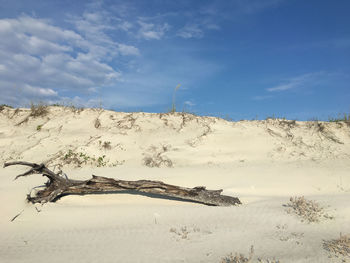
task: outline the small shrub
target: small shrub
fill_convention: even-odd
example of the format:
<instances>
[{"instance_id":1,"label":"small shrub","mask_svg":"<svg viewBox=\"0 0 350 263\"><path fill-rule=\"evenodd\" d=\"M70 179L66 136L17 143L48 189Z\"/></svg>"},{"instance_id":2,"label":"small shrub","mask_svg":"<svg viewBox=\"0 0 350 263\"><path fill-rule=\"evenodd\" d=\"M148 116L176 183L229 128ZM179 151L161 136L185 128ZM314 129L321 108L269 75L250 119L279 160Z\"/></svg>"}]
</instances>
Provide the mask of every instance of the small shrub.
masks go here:
<instances>
[{"instance_id":1,"label":"small shrub","mask_svg":"<svg viewBox=\"0 0 350 263\"><path fill-rule=\"evenodd\" d=\"M102 144L102 148L107 149L105 150L110 150L112 148L111 143L110 141L106 141Z\"/></svg>"},{"instance_id":2,"label":"small shrub","mask_svg":"<svg viewBox=\"0 0 350 263\"><path fill-rule=\"evenodd\" d=\"M350 258L350 235L344 235L340 234L340 237L337 239L332 240L328 241L323 240L323 248L329 252L333 253L334 255L338 257L339 255ZM346 262L346 260L342 261L345 262Z\"/></svg>"},{"instance_id":3,"label":"small shrub","mask_svg":"<svg viewBox=\"0 0 350 263\"><path fill-rule=\"evenodd\" d=\"M70 150L65 154L63 158L63 161L67 164L73 164L78 167L81 167L82 164L86 164L90 163L92 164L95 160L95 158L89 156L84 153L80 152L81 153L72 152L74 151Z\"/></svg>"},{"instance_id":4,"label":"small shrub","mask_svg":"<svg viewBox=\"0 0 350 263\"><path fill-rule=\"evenodd\" d=\"M315 222L319 222L322 217L330 219L334 218L325 213L323 208L317 203L314 201L306 200L303 195L300 197L292 197L290 198L290 202L289 204L283 206L288 207L287 212L287 213L291 213L293 212L297 214L298 216L302 218L303 223L305 219L308 223Z\"/></svg>"},{"instance_id":5,"label":"small shrub","mask_svg":"<svg viewBox=\"0 0 350 263\"><path fill-rule=\"evenodd\" d=\"M158 168L164 165L164 166L168 167L172 167L173 165L172 161L166 156L163 155L163 153L168 152L171 147L171 145L161 145L160 149L154 146L151 146L149 149L150 153L148 154L144 154L146 155L143 160L144 164L145 165L149 167L158 167Z\"/></svg>"},{"instance_id":6,"label":"small shrub","mask_svg":"<svg viewBox=\"0 0 350 263\"><path fill-rule=\"evenodd\" d=\"M38 131L40 131L41 130L43 125L38 125L36 129Z\"/></svg>"},{"instance_id":7,"label":"small shrub","mask_svg":"<svg viewBox=\"0 0 350 263\"><path fill-rule=\"evenodd\" d=\"M103 158L107 157L104 155L97 158L97 165L98 167L102 167L107 165L107 161Z\"/></svg>"},{"instance_id":8,"label":"small shrub","mask_svg":"<svg viewBox=\"0 0 350 263\"><path fill-rule=\"evenodd\" d=\"M100 128L101 124L100 120L97 118L96 118L94 122L94 126L96 129Z\"/></svg>"},{"instance_id":9,"label":"small shrub","mask_svg":"<svg viewBox=\"0 0 350 263\"><path fill-rule=\"evenodd\" d=\"M42 117L48 114L48 106L42 103L37 104L33 104L32 102L31 107L31 111L30 116L33 117Z\"/></svg>"}]
</instances>

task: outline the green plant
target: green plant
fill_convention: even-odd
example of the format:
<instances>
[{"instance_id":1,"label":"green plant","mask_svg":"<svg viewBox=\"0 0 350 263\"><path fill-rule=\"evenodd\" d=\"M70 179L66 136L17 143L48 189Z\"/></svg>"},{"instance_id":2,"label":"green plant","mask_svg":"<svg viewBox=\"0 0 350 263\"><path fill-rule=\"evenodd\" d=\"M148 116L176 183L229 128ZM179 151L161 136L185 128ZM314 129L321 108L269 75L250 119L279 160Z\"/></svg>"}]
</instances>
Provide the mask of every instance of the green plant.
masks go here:
<instances>
[{"instance_id":1,"label":"green plant","mask_svg":"<svg viewBox=\"0 0 350 263\"><path fill-rule=\"evenodd\" d=\"M348 114L344 113L343 115L339 114L338 113L338 117L329 117L328 120L330 122L340 122L344 121L345 122L349 122L350 120L350 114Z\"/></svg>"},{"instance_id":2,"label":"green plant","mask_svg":"<svg viewBox=\"0 0 350 263\"><path fill-rule=\"evenodd\" d=\"M107 156L104 155L99 157L98 157L97 161L97 165L98 167L105 166L106 166L107 162L104 158Z\"/></svg>"},{"instance_id":3,"label":"green plant","mask_svg":"<svg viewBox=\"0 0 350 263\"><path fill-rule=\"evenodd\" d=\"M106 155L101 156L96 158L95 156L90 156L85 153L81 152L74 152L74 151L70 149L63 157L63 161L67 164L73 164L78 167L80 167L84 164L88 164L94 166L100 167L107 166L108 161L105 159ZM122 164L124 163L117 163L117 165Z\"/></svg>"},{"instance_id":4,"label":"green plant","mask_svg":"<svg viewBox=\"0 0 350 263\"><path fill-rule=\"evenodd\" d=\"M182 85L178 84L174 90L173 94L172 105L171 113L175 113L176 111L175 101L176 97L176 92L180 87Z\"/></svg>"},{"instance_id":5,"label":"green plant","mask_svg":"<svg viewBox=\"0 0 350 263\"><path fill-rule=\"evenodd\" d=\"M43 125L38 125L36 129L38 131L40 131L41 130Z\"/></svg>"}]
</instances>

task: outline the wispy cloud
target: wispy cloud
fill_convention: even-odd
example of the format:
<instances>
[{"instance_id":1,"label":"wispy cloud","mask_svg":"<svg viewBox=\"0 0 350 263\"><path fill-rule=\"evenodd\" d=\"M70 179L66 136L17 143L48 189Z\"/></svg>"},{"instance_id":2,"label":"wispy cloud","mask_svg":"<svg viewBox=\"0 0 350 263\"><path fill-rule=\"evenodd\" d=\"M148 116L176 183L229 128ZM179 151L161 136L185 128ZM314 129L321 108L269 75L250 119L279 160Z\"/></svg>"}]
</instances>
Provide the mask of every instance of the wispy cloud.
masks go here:
<instances>
[{"instance_id":1,"label":"wispy cloud","mask_svg":"<svg viewBox=\"0 0 350 263\"><path fill-rule=\"evenodd\" d=\"M156 40L160 40L164 35L170 28L170 26L166 23L155 25L157 24L144 22L142 21L138 21L138 23L140 26L140 28L138 32L138 37L143 38L147 40L152 40L152 39Z\"/></svg>"},{"instance_id":2,"label":"wispy cloud","mask_svg":"<svg viewBox=\"0 0 350 263\"><path fill-rule=\"evenodd\" d=\"M317 72L313 73L309 73L298 76L288 79L282 83L276 86L269 88L265 89L269 92L278 92L295 89L300 88L306 88L306 87L315 85L315 84L319 83L319 81L323 79L329 75L329 73L323 72Z\"/></svg>"},{"instance_id":3,"label":"wispy cloud","mask_svg":"<svg viewBox=\"0 0 350 263\"><path fill-rule=\"evenodd\" d=\"M204 33L202 29L200 28L198 24L190 24L188 25L187 25L182 28L177 32L177 36L188 39L189 38L199 38L203 37Z\"/></svg>"}]
</instances>

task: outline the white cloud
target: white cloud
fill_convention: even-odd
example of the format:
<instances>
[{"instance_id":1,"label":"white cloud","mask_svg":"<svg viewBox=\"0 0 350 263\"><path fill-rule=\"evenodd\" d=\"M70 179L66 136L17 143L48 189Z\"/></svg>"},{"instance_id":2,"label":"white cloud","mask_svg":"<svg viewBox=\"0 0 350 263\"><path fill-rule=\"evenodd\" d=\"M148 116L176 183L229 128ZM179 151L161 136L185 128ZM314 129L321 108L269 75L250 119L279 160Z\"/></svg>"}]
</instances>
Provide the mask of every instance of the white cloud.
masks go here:
<instances>
[{"instance_id":1,"label":"white cloud","mask_svg":"<svg viewBox=\"0 0 350 263\"><path fill-rule=\"evenodd\" d=\"M26 16L22 16L12 19L0 19L0 94L1 92L0 103L12 103L16 105L22 105L29 101L37 99L58 100L65 94L88 94L113 85L121 79L121 73L107 62L120 55L139 55L139 51L136 47L113 41L104 31L110 29L110 25L102 25L104 18L98 13L87 13L73 21L78 31L69 30L53 25L50 21Z\"/></svg>"},{"instance_id":2,"label":"white cloud","mask_svg":"<svg viewBox=\"0 0 350 263\"><path fill-rule=\"evenodd\" d=\"M140 54L138 48L136 48L136 47L123 44L118 44L118 48L119 52L123 55L138 55Z\"/></svg>"},{"instance_id":3,"label":"white cloud","mask_svg":"<svg viewBox=\"0 0 350 263\"><path fill-rule=\"evenodd\" d=\"M163 37L166 32L170 29L170 26L166 23L156 25L153 23L147 23L142 21L138 21L138 23L140 26L139 33L138 31L138 36L147 40L153 40L151 39L159 40Z\"/></svg>"},{"instance_id":4,"label":"white cloud","mask_svg":"<svg viewBox=\"0 0 350 263\"><path fill-rule=\"evenodd\" d=\"M191 107L196 105L194 102L190 101L185 101L184 104Z\"/></svg>"}]
</instances>

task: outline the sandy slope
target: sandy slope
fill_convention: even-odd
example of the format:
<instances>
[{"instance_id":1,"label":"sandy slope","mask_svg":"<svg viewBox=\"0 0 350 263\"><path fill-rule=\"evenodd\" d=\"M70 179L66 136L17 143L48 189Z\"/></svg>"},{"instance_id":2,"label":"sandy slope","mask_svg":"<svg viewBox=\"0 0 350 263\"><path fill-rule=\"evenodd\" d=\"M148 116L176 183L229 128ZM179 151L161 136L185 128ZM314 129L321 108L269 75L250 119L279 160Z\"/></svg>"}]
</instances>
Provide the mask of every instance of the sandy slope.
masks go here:
<instances>
[{"instance_id":1,"label":"sandy slope","mask_svg":"<svg viewBox=\"0 0 350 263\"><path fill-rule=\"evenodd\" d=\"M1 168L0 185L1 210L0 225L0 262L220 262L221 258L232 252L248 254L250 246L254 245L254 258L270 259L274 257L282 262L341 262L341 258L329 258L330 253L322 248L323 241L339 237L339 233L350 234L350 127L345 123L299 122L280 120L229 122L221 119L181 114L120 113L94 109L79 111L70 108L50 107L47 115L39 117L30 116L30 109L3 109L0 113L0 161L21 160L44 163L57 170L60 166L72 178L89 178L92 174L128 180L153 179L188 187L203 185L210 189L223 189L225 194L239 197L244 204L238 207L210 207L191 203L126 194L75 196L67 196L56 202L42 206L27 204L24 199L31 188L46 182L40 175L13 181L15 175L24 171L22 167ZM319 223L306 223L294 214L288 214L282 205L288 203L289 197L302 195L322 205L334 219L322 218ZM21 215L11 222L12 217L22 211Z\"/></svg>"}]
</instances>

